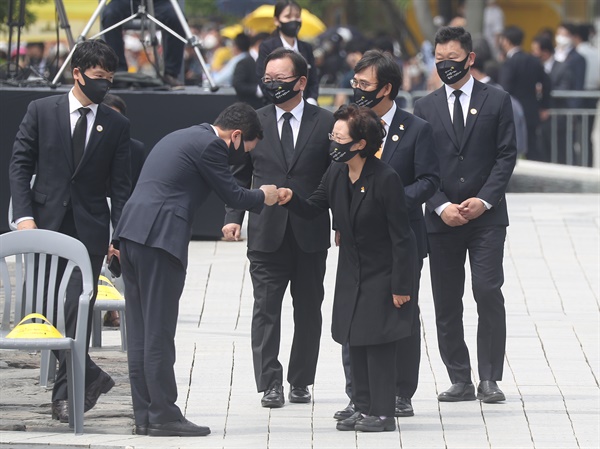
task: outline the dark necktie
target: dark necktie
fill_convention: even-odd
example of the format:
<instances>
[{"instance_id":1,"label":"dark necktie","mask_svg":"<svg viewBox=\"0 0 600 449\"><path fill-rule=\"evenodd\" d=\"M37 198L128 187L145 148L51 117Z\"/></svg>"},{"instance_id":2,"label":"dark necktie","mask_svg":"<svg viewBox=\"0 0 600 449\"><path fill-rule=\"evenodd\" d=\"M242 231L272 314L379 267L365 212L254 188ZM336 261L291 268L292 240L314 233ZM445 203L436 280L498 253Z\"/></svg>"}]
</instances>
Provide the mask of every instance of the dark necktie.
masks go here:
<instances>
[{"instance_id":1,"label":"dark necktie","mask_svg":"<svg viewBox=\"0 0 600 449\"><path fill-rule=\"evenodd\" d=\"M75 170L79 164L84 153L86 141L87 127L87 114L90 110L89 108L83 107L78 109L80 116L77 121L74 130L72 137L73 159Z\"/></svg>"},{"instance_id":2,"label":"dark necktie","mask_svg":"<svg viewBox=\"0 0 600 449\"><path fill-rule=\"evenodd\" d=\"M462 107L460 102L461 90L456 90L452 93L456 96L455 97L453 116L453 125L455 133L459 146L461 145L464 131L464 117Z\"/></svg>"},{"instance_id":3,"label":"dark necktie","mask_svg":"<svg viewBox=\"0 0 600 449\"><path fill-rule=\"evenodd\" d=\"M281 137L281 142L284 152L285 157L288 167L291 163L293 157L294 149L294 145L293 134L290 122L290 120L293 116L289 111L283 114L284 121L282 126Z\"/></svg>"}]
</instances>

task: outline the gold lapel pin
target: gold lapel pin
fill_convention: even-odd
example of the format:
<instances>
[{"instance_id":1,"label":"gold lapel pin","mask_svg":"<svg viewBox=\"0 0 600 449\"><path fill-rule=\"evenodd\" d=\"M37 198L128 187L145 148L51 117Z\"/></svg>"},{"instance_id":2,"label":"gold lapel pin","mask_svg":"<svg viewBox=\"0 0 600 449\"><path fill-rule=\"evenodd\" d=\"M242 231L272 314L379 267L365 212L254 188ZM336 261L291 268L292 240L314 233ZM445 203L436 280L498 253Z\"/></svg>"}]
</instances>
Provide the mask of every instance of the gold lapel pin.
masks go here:
<instances>
[{"instance_id":1,"label":"gold lapel pin","mask_svg":"<svg viewBox=\"0 0 600 449\"><path fill-rule=\"evenodd\" d=\"M398 135L394 135L393 134L392 139L394 142L398 141L399 138Z\"/></svg>"},{"instance_id":2,"label":"gold lapel pin","mask_svg":"<svg viewBox=\"0 0 600 449\"><path fill-rule=\"evenodd\" d=\"M403 124L400 124L399 127L400 130L404 131L405 128Z\"/></svg>"},{"instance_id":3,"label":"gold lapel pin","mask_svg":"<svg viewBox=\"0 0 600 449\"><path fill-rule=\"evenodd\" d=\"M471 114L473 115L477 114L478 111L476 110L478 109L472 108L470 111Z\"/></svg>"},{"instance_id":4,"label":"gold lapel pin","mask_svg":"<svg viewBox=\"0 0 600 449\"><path fill-rule=\"evenodd\" d=\"M97 125L96 129L98 133L99 132L102 132L103 130L103 129L102 125Z\"/></svg>"},{"instance_id":5,"label":"gold lapel pin","mask_svg":"<svg viewBox=\"0 0 600 449\"><path fill-rule=\"evenodd\" d=\"M361 187L360 192L363 193L365 192L365 187L363 187L365 186Z\"/></svg>"}]
</instances>

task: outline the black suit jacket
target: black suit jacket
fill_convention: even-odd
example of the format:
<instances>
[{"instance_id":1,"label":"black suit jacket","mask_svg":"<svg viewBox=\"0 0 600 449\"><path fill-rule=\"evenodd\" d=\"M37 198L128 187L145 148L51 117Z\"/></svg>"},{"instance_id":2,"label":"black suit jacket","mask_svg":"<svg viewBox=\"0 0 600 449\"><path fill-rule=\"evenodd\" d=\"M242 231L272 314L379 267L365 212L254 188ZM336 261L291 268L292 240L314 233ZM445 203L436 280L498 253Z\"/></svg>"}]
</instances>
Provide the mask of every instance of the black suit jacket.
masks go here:
<instances>
[{"instance_id":1,"label":"black suit jacket","mask_svg":"<svg viewBox=\"0 0 600 449\"><path fill-rule=\"evenodd\" d=\"M474 85L462 143L457 142L451 120L444 86L416 102L414 114L428 121L433 129L440 170L440 187L431 199L427 201L426 225L428 233L450 232L455 229L445 224L434 209L447 202L458 204L472 196L485 200L493 207L464 226L508 225L508 217L505 195L507 185L515 166L517 152L511 99L508 93L474 80Z\"/></svg>"},{"instance_id":2,"label":"black suit jacket","mask_svg":"<svg viewBox=\"0 0 600 449\"><path fill-rule=\"evenodd\" d=\"M238 62L234 70L232 82L232 86L235 90L238 100L249 104L255 109L257 109L264 105L263 100L257 96L257 89L259 82L256 72L256 63L252 56L248 55Z\"/></svg>"},{"instance_id":3,"label":"black suit jacket","mask_svg":"<svg viewBox=\"0 0 600 449\"><path fill-rule=\"evenodd\" d=\"M545 72L541 63L537 58L529 54L519 50L504 62L500 69L499 82L505 90L518 100L523 108L528 127L535 127L540 121L539 113L540 109L546 109L550 107L550 80L548 76ZM541 102L537 98L537 92L536 85L541 82L542 90Z\"/></svg>"},{"instance_id":4,"label":"black suit jacket","mask_svg":"<svg viewBox=\"0 0 600 449\"><path fill-rule=\"evenodd\" d=\"M275 105L269 105L257 111L264 131L264 139L258 143L245 164L234 169L234 174L240 185L246 187L273 184L279 187L288 187L306 197L316 189L330 162L328 151L329 147L328 133L332 130L334 120L331 112L305 102L303 115L291 165L287 166L277 127ZM275 252L283 242L288 219L298 244L304 252L315 252L327 249L330 245L330 227L329 214L325 212L310 220L293 215L288 217L287 208L273 207L264 210L260 215L251 214L248 225L248 249L266 252ZM235 223L242 224L245 211L232 209L235 205L228 203L225 223Z\"/></svg>"},{"instance_id":5,"label":"black suit jacket","mask_svg":"<svg viewBox=\"0 0 600 449\"><path fill-rule=\"evenodd\" d=\"M567 65L563 62L555 61L549 74L551 85L553 90L573 90L574 83L573 80L573 74ZM560 98L552 98L551 103L551 107L556 108L568 108L568 99Z\"/></svg>"},{"instance_id":6,"label":"black suit jacket","mask_svg":"<svg viewBox=\"0 0 600 449\"><path fill-rule=\"evenodd\" d=\"M436 191L439 186L439 166L434 143L432 127L427 122L403 110L398 108L389 127L389 131L381 158L385 162L392 166L400 176L404 187L404 192L411 226L416 238L419 257L425 258L427 254L427 237L423 213L423 205Z\"/></svg>"},{"instance_id":7,"label":"black suit jacket","mask_svg":"<svg viewBox=\"0 0 600 449\"><path fill-rule=\"evenodd\" d=\"M413 295L416 260L416 247L409 223L402 182L392 167L374 157L369 157L366 162L360 177L354 184L350 196L349 187L348 166L343 163L332 163L318 187L307 200L296 191L287 207L293 212L307 218L331 209L337 227L340 231L341 239L336 279L332 325L332 335L334 340L342 344L347 342L351 345L373 345L391 342L410 335L414 316L415 301L410 301L397 310L393 304L393 295Z\"/></svg>"},{"instance_id":8,"label":"black suit jacket","mask_svg":"<svg viewBox=\"0 0 600 449\"><path fill-rule=\"evenodd\" d=\"M306 59L308 66L308 77L306 89L304 91L304 98L312 98L317 102L319 93L319 82L317 69L314 58L312 46L308 43L297 39L299 53ZM256 74L259 79L263 77L265 72L265 59L272 51L278 48L283 47L283 43L278 33L262 42L259 48L259 55L256 64ZM263 88L261 82L261 89Z\"/></svg>"},{"instance_id":9,"label":"black suit jacket","mask_svg":"<svg viewBox=\"0 0 600 449\"><path fill-rule=\"evenodd\" d=\"M109 234L110 221L115 227L131 191L130 171L129 120L101 103L98 107L91 135L79 166L73 167L68 94L33 101L29 106L16 137L9 169L10 184L13 201L13 215L15 219L28 216L34 217L38 228L59 230L67 210L71 207L79 238L86 247L91 255L105 255L110 241ZM106 199L107 181L111 184L113 192L110 211ZM34 185L30 189L30 181L33 173L37 173Z\"/></svg>"},{"instance_id":10,"label":"black suit jacket","mask_svg":"<svg viewBox=\"0 0 600 449\"><path fill-rule=\"evenodd\" d=\"M194 212L206 199L213 189L222 200L237 207L259 212L262 208L264 197L263 192L258 190L249 191L238 186L229 170L228 161L228 149L223 140L217 136L209 124L202 124L173 132L159 141L148 156L145 162L136 187L125 207L120 221L115 233L116 238L124 238L150 247L163 249L177 258L186 268L188 256L188 245L191 237Z\"/></svg>"},{"instance_id":11,"label":"black suit jacket","mask_svg":"<svg viewBox=\"0 0 600 449\"><path fill-rule=\"evenodd\" d=\"M132 192L136 185L140 175L144 162L146 158L146 149L144 143L140 141L135 139L131 139L130 145L131 157L131 172Z\"/></svg>"},{"instance_id":12,"label":"black suit jacket","mask_svg":"<svg viewBox=\"0 0 600 449\"><path fill-rule=\"evenodd\" d=\"M585 75L587 62L583 56L577 52L574 47L568 54L564 62L565 65L571 73L571 79L572 83L570 89L580 91L584 90ZM583 107L583 98L572 98L567 100L567 104L569 108L579 108Z\"/></svg>"}]
</instances>

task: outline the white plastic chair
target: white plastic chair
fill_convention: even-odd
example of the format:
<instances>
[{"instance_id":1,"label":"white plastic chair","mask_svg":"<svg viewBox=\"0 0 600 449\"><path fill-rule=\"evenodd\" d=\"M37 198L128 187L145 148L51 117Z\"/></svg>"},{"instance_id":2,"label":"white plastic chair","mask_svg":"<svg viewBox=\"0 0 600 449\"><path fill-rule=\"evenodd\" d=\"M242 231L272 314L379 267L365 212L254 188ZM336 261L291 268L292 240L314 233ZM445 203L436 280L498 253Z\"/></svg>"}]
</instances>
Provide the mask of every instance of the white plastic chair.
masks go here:
<instances>
[{"instance_id":1,"label":"white plastic chair","mask_svg":"<svg viewBox=\"0 0 600 449\"><path fill-rule=\"evenodd\" d=\"M11 232L0 235L0 268L4 297L4 304L0 326L0 348L5 349L40 350L66 350L69 409L69 426L74 429L75 434L82 434L84 426L85 368L88 317L93 288L93 276L88 252L83 244L69 236L52 231L38 229ZM63 338L7 338L6 336L22 318L31 313L39 313L45 316L61 334ZM75 338L65 337L64 301L69 278L77 266L82 272L83 287L79 302ZM67 260L66 268L60 276L58 272L59 257ZM49 272L47 287L44 279Z\"/></svg>"}]
</instances>

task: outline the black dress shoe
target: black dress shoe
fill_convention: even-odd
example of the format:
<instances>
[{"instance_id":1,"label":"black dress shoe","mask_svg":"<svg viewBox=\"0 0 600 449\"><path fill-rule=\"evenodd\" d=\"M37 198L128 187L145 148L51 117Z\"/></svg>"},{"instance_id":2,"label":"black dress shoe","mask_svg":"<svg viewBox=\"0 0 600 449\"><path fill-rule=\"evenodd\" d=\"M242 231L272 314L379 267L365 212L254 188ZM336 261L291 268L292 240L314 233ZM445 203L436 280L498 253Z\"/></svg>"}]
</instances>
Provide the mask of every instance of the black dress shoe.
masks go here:
<instances>
[{"instance_id":1,"label":"black dress shoe","mask_svg":"<svg viewBox=\"0 0 600 449\"><path fill-rule=\"evenodd\" d=\"M265 391L261 402L262 407L271 408L278 408L283 407L285 402L283 386L279 383L275 383L274 385Z\"/></svg>"},{"instance_id":2,"label":"black dress shoe","mask_svg":"<svg viewBox=\"0 0 600 449\"><path fill-rule=\"evenodd\" d=\"M148 435L148 429L147 425L135 425L134 431L134 435Z\"/></svg>"},{"instance_id":3,"label":"black dress shoe","mask_svg":"<svg viewBox=\"0 0 600 449\"><path fill-rule=\"evenodd\" d=\"M68 400L57 400L52 402L51 409L52 415L52 419L58 420L62 423L69 423L69 419Z\"/></svg>"},{"instance_id":4,"label":"black dress shoe","mask_svg":"<svg viewBox=\"0 0 600 449\"><path fill-rule=\"evenodd\" d=\"M351 431L355 430L355 427L358 422L364 418L361 413L357 411L347 418L342 420L339 420L336 425L336 429L342 431Z\"/></svg>"},{"instance_id":5,"label":"black dress shoe","mask_svg":"<svg viewBox=\"0 0 600 449\"><path fill-rule=\"evenodd\" d=\"M289 399L290 403L309 403L311 400L311 395L309 391L308 387L302 387L290 386Z\"/></svg>"},{"instance_id":6,"label":"black dress shoe","mask_svg":"<svg viewBox=\"0 0 600 449\"><path fill-rule=\"evenodd\" d=\"M147 430L149 436L205 436L210 434L210 428L203 426L199 426L183 418L184 419L161 424L149 424Z\"/></svg>"},{"instance_id":7,"label":"black dress shoe","mask_svg":"<svg viewBox=\"0 0 600 449\"><path fill-rule=\"evenodd\" d=\"M96 404L101 394L104 394L111 390L115 384L114 380L106 372L102 371L101 372L97 379L90 384L86 389L85 393L85 397L84 412L91 410Z\"/></svg>"},{"instance_id":8,"label":"black dress shoe","mask_svg":"<svg viewBox=\"0 0 600 449\"><path fill-rule=\"evenodd\" d=\"M395 404L395 417L407 417L414 416L414 411L411 402L411 398L405 398L397 396Z\"/></svg>"},{"instance_id":9,"label":"black dress shoe","mask_svg":"<svg viewBox=\"0 0 600 449\"><path fill-rule=\"evenodd\" d=\"M438 395L438 401L443 402L450 402L471 401L476 399L475 394L475 390L473 384L464 382L459 382L454 384L447 390L443 392Z\"/></svg>"},{"instance_id":10,"label":"black dress shoe","mask_svg":"<svg viewBox=\"0 0 600 449\"><path fill-rule=\"evenodd\" d=\"M334 419L338 420L338 421L346 419L351 417L356 411L355 407L352 401L351 400L345 409L337 411L334 415Z\"/></svg>"},{"instance_id":11,"label":"black dress shoe","mask_svg":"<svg viewBox=\"0 0 600 449\"><path fill-rule=\"evenodd\" d=\"M375 432L392 431L396 430L396 423L395 418L389 417L381 418L377 416L366 416L357 422L355 426L355 430L365 432Z\"/></svg>"},{"instance_id":12,"label":"black dress shoe","mask_svg":"<svg viewBox=\"0 0 600 449\"><path fill-rule=\"evenodd\" d=\"M478 387L477 392L477 399L479 399L485 403L494 403L506 400L504 393L500 389L495 381L485 380L487 381L481 381Z\"/></svg>"}]
</instances>

